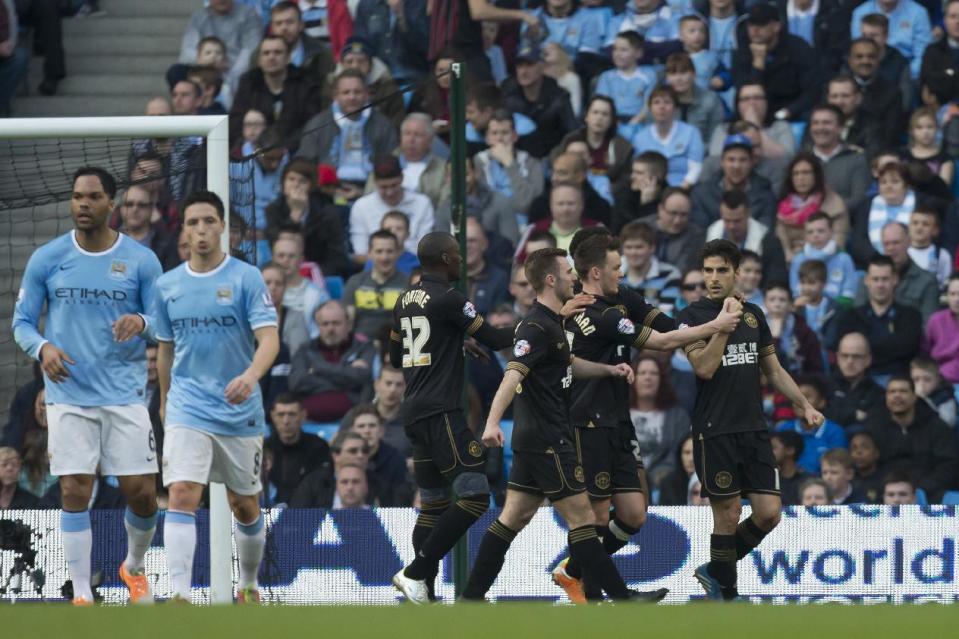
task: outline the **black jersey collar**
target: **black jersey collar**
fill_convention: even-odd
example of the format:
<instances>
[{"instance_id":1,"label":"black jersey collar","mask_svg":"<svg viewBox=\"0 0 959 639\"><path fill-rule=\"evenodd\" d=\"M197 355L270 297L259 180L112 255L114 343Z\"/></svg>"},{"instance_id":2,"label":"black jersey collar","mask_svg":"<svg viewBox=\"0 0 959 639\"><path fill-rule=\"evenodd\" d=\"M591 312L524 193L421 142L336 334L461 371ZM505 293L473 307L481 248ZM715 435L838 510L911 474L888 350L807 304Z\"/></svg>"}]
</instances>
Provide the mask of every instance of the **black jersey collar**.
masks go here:
<instances>
[{"instance_id":1,"label":"black jersey collar","mask_svg":"<svg viewBox=\"0 0 959 639\"><path fill-rule=\"evenodd\" d=\"M538 308L545 314L552 319L561 323L562 317L543 304L537 300L535 300L532 308Z\"/></svg>"},{"instance_id":2,"label":"black jersey collar","mask_svg":"<svg viewBox=\"0 0 959 639\"><path fill-rule=\"evenodd\" d=\"M439 284L444 284L452 287L452 283L436 275L425 272L421 274L421 281L428 281Z\"/></svg>"}]
</instances>

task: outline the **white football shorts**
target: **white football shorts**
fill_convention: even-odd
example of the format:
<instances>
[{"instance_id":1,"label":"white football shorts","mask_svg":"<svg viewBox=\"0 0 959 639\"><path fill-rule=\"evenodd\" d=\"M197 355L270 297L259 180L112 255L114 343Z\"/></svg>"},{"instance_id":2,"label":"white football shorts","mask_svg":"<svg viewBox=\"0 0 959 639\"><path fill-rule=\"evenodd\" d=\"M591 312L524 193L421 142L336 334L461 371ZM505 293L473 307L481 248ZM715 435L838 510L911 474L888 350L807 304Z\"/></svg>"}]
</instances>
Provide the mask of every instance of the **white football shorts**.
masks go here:
<instances>
[{"instance_id":1,"label":"white football shorts","mask_svg":"<svg viewBox=\"0 0 959 639\"><path fill-rule=\"evenodd\" d=\"M240 495L256 495L262 490L260 478L263 442L262 436L248 437L227 436L210 433L183 425L166 426L163 447L162 472L164 487L181 480L207 485L210 481L223 483L233 492Z\"/></svg>"},{"instance_id":2,"label":"white football shorts","mask_svg":"<svg viewBox=\"0 0 959 639\"><path fill-rule=\"evenodd\" d=\"M66 404L48 404L47 408L48 430L48 448L51 474L58 476L95 474L99 465L101 475L124 476L154 474L158 471L156 443L147 408L142 404L83 407Z\"/></svg>"}]
</instances>

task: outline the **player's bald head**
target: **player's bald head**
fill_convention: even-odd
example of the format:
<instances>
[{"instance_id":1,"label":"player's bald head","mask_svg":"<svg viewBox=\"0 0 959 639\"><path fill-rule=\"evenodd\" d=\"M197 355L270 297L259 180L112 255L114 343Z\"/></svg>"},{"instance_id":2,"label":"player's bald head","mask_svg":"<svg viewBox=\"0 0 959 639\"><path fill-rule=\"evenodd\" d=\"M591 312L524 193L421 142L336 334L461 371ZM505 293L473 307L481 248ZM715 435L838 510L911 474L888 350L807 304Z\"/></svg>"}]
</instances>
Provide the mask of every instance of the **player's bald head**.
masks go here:
<instances>
[{"instance_id":1,"label":"player's bald head","mask_svg":"<svg viewBox=\"0 0 959 639\"><path fill-rule=\"evenodd\" d=\"M444 268L446 264L443 259L443 255L453 252L458 251L458 244L455 238L451 234L443 232L432 232L425 235L418 244L417 249L417 256L422 266L427 269L435 269Z\"/></svg>"}]
</instances>

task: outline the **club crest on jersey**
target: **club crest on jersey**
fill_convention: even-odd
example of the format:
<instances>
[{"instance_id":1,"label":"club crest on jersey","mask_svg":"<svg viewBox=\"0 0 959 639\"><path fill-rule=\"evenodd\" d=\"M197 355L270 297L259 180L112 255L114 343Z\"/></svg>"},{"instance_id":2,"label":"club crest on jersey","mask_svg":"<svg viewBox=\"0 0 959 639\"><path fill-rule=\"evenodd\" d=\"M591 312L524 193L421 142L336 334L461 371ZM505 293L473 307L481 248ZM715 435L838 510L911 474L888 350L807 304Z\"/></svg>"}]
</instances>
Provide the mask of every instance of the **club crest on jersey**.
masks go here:
<instances>
[{"instance_id":1,"label":"club crest on jersey","mask_svg":"<svg viewBox=\"0 0 959 639\"><path fill-rule=\"evenodd\" d=\"M577 465L574 469L574 477L576 481L581 483L585 481L585 476L584 471L582 466Z\"/></svg>"},{"instance_id":2,"label":"club crest on jersey","mask_svg":"<svg viewBox=\"0 0 959 639\"><path fill-rule=\"evenodd\" d=\"M466 301L463 308L463 314L470 319L474 319L477 315L477 311L475 307L472 302Z\"/></svg>"},{"instance_id":3,"label":"club crest on jersey","mask_svg":"<svg viewBox=\"0 0 959 639\"><path fill-rule=\"evenodd\" d=\"M231 305L233 300L233 294L232 287L228 285L217 287L216 294L216 303L220 305Z\"/></svg>"},{"instance_id":4,"label":"club crest on jersey","mask_svg":"<svg viewBox=\"0 0 959 639\"><path fill-rule=\"evenodd\" d=\"M274 305L272 298L268 292L264 292L262 296L263 302L265 306L269 307L273 307Z\"/></svg>"},{"instance_id":5,"label":"club crest on jersey","mask_svg":"<svg viewBox=\"0 0 959 639\"><path fill-rule=\"evenodd\" d=\"M618 323L617 329L619 333L626 334L635 334L635 327L633 323L627 318L622 318Z\"/></svg>"},{"instance_id":6,"label":"club crest on jersey","mask_svg":"<svg viewBox=\"0 0 959 639\"><path fill-rule=\"evenodd\" d=\"M756 317L751 313L746 312L743 317L745 322L749 327L754 329L758 327L758 322Z\"/></svg>"},{"instance_id":7,"label":"club crest on jersey","mask_svg":"<svg viewBox=\"0 0 959 639\"><path fill-rule=\"evenodd\" d=\"M109 274L111 278L119 280L126 278L127 267L126 262L119 260L112 260Z\"/></svg>"},{"instance_id":8,"label":"club crest on jersey","mask_svg":"<svg viewBox=\"0 0 959 639\"><path fill-rule=\"evenodd\" d=\"M717 487L721 489L725 489L730 487L732 483L732 476L729 472L725 471L720 471L715 477L715 483Z\"/></svg>"},{"instance_id":9,"label":"club crest on jersey","mask_svg":"<svg viewBox=\"0 0 959 639\"><path fill-rule=\"evenodd\" d=\"M594 482L597 487L603 490L609 488L611 482L609 473L605 472L599 472L595 477Z\"/></svg>"},{"instance_id":10,"label":"club crest on jersey","mask_svg":"<svg viewBox=\"0 0 959 639\"><path fill-rule=\"evenodd\" d=\"M469 454L473 457L478 458L482 456L482 449L479 443L475 441L471 441L468 446L468 450Z\"/></svg>"},{"instance_id":11,"label":"club crest on jersey","mask_svg":"<svg viewBox=\"0 0 959 639\"><path fill-rule=\"evenodd\" d=\"M518 340L514 346L513 352L515 357L522 357L530 353L531 349L531 346L529 342L525 340Z\"/></svg>"}]
</instances>

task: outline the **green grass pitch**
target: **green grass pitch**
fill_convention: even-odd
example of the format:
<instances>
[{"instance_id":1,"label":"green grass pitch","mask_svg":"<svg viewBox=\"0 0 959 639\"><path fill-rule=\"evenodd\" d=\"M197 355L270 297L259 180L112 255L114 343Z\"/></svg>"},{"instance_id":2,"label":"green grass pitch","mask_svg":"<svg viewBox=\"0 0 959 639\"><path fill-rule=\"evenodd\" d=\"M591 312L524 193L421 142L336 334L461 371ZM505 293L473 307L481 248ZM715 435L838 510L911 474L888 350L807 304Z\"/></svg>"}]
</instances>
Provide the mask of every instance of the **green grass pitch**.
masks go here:
<instances>
[{"instance_id":1,"label":"green grass pitch","mask_svg":"<svg viewBox=\"0 0 959 639\"><path fill-rule=\"evenodd\" d=\"M578 637L589 639L612 637L665 637L681 639L765 638L840 639L937 639L959 636L959 607L936 605L901 605L845 606L839 605L785 606L737 604L727 605L702 603L679 606L626 605L578 607L533 603L486 605L433 606L425 609L406 605L387 607L300 607L278 606L244 607L197 607L170 605L147 607L102 607L78 610L64 604L21 604L0 606L0 636L12 639L85 639L89 638L160 639L221 638L238 639L309 639L314 638L345 639L414 637L418 639L492 639Z\"/></svg>"}]
</instances>

